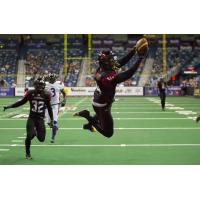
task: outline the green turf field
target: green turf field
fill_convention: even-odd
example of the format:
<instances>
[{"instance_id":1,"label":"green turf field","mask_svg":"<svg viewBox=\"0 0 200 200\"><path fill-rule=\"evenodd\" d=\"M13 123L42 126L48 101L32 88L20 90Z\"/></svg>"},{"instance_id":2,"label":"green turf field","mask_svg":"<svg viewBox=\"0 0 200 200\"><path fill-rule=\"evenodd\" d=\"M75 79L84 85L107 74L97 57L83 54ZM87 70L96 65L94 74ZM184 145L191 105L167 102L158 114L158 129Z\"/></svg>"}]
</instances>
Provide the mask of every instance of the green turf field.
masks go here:
<instances>
[{"instance_id":1,"label":"green turf field","mask_svg":"<svg viewBox=\"0 0 200 200\"><path fill-rule=\"evenodd\" d=\"M115 129L115 133L113 137L108 139L97 133L91 133L81 128L85 120L80 118L75 118L71 115L75 112L86 108L93 112L92 110L90 97L74 98L68 98L66 109L60 113L59 126L60 127L55 144L50 144L50 129L47 127L47 134L45 143L41 143L34 139L31 148L33 160L25 160L24 144L26 119L18 118L12 118L19 114L28 113L29 107L28 103L24 106L16 109L12 109L2 112L2 107L17 100L14 98L1 98L0 101L0 164L31 164L47 164L51 165L60 164L127 164L200 164L200 124L196 124L194 119L200 111L200 100L192 97L168 97L166 111L161 111L158 97L120 97L113 105L112 111L114 119Z\"/></svg>"}]
</instances>

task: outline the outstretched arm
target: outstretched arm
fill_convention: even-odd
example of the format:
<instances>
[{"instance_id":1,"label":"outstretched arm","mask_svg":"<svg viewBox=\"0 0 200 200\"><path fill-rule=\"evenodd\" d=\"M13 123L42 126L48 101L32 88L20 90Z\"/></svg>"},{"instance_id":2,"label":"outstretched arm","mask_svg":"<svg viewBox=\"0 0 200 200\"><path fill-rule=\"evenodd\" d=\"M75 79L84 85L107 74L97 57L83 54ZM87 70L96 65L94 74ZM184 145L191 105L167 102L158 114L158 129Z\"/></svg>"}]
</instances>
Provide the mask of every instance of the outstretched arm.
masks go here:
<instances>
[{"instance_id":1,"label":"outstretched arm","mask_svg":"<svg viewBox=\"0 0 200 200\"><path fill-rule=\"evenodd\" d=\"M143 57L139 57L131 68L124 72L118 74L115 78L116 85L117 84L123 82L127 80L132 77L135 72L136 72L139 67L141 62L143 59Z\"/></svg>"},{"instance_id":2,"label":"outstretched arm","mask_svg":"<svg viewBox=\"0 0 200 200\"><path fill-rule=\"evenodd\" d=\"M27 95L26 94L23 98L15 103L8 106L6 106L4 107L4 111L7 109L11 108L15 108L23 105L28 101Z\"/></svg>"},{"instance_id":3,"label":"outstretched arm","mask_svg":"<svg viewBox=\"0 0 200 200\"><path fill-rule=\"evenodd\" d=\"M136 52L136 48L134 47L127 55L120 59L118 61L120 65L120 67L121 67L127 63L128 63L130 59L134 56Z\"/></svg>"}]
</instances>

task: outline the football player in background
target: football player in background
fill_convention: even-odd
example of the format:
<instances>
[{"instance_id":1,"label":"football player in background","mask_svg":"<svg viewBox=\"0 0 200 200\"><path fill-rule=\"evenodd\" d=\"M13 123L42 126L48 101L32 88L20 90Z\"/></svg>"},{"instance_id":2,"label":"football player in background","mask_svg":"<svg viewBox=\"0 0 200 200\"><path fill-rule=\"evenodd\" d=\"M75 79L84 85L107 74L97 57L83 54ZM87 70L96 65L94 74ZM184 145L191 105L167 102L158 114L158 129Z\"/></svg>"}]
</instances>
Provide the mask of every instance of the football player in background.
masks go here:
<instances>
[{"instance_id":1,"label":"football player in background","mask_svg":"<svg viewBox=\"0 0 200 200\"><path fill-rule=\"evenodd\" d=\"M55 137L57 133L58 129L58 118L59 110L60 106L63 107L66 105L66 94L65 90L64 85L62 82L58 81L56 81L57 79L57 75L53 73L50 73L47 78L48 82L46 82L46 89L51 92L51 104L53 112L53 123L51 139L51 143L54 143L55 141ZM46 113L47 121L48 125L50 122L50 118L47 112ZM61 94L62 92L63 98L62 102L60 102L60 92Z\"/></svg>"},{"instance_id":2,"label":"football player in background","mask_svg":"<svg viewBox=\"0 0 200 200\"><path fill-rule=\"evenodd\" d=\"M145 57L147 53L148 49L148 44L147 40L143 38L137 42L135 47L124 57L118 60L116 56L110 51L102 51L98 58L99 63L99 67L95 74L95 80L98 86L94 93L93 104L93 108L95 112L95 116L91 116L89 110L84 110L74 114L74 116L78 116L83 117L88 120L88 123L83 125L83 129L87 129L93 132L95 127L104 137L111 138L114 132L113 127L113 120L111 112L112 102L113 104L117 84L121 83L127 80L132 77L139 67L142 61ZM132 67L131 67L126 71L119 73L118 74L116 70L126 64L136 53L136 60Z\"/></svg>"},{"instance_id":3,"label":"football player in background","mask_svg":"<svg viewBox=\"0 0 200 200\"><path fill-rule=\"evenodd\" d=\"M4 111L7 109L11 108L15 108L24 105L28 100L30 104L30 111L26 126L27 135L25 141L26 159L30 160L31 158L32 160L30 149L31 144L31 140L36 136L37 138L40 142L44 142L45 141L46 131L44 120L46 106L51 120L49 125L52 127L53 125L53 114L50 102L51 102L51 94L47 91L45 89L45 83L43 79L39 77L39 78L34 81L34 87L35 89L27 91L22 99L13 104L4 107Z\"/></svg>"},{"instance_id":4,"label":"football player in background","mask_svg":"<svg viewBox=\"0 0 200 200\"><path fill-rule=\"evenodd\" d=\"M165 107L166 95L166 91L167 85L163 78L160 78L160 79L157 84L158 92L158 96L160 97L161 103L161 107L163 111L165 111Z\"/></svg>"}]
</instances>

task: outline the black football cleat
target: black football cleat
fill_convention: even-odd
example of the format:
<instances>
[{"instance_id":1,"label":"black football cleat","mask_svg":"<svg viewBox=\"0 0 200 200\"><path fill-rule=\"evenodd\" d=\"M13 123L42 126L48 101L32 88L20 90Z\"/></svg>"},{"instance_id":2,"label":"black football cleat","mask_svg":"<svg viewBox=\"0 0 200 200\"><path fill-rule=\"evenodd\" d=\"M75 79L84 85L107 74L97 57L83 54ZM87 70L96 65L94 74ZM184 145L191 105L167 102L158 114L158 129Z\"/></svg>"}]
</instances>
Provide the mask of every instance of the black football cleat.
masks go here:
<instances>
[{"instance_id":1,"label":"black football cleat","mask_svg":"<svg viewBox=\"0 0 200 200\"><path fill-rule=\"evenodd\" d=\"M30 154L26 154L26 159L28 160L32 160L32 158Z\"/></svg>"},{"instance_id":2,"label":"black football cleat","mask_svg":"<svg viewBox=\"0 0 200 200\"><path fill-rule=\"evenodd\" d=\"M55 139L51 139L50 141L51 143L55 143Z\"/></svg>"},{"instance_id":3,"label":"black football cleat","mask_svg":"<svg viewBox=\"0 0 200 200\"><path fill-rule=\"evenodd\" d=\"M90 115L90 112L88 110L85 110L78 112L73 115L74 116L78 116L83 117L87 119Z\"/></svg>"},{"instance_id":4,"label":"black football cleat","mask_svg":"<svg viewBox=\"0 0 200 200\"><path fill-rule=\"evenodd\" d=\"M199 116L197 116L196 120L197 124L200 120L200 114Z\"/></svg>"},{"instance_id":5,"label":"black football cleat","mask_svg":"<svg viewBox=\"0 0 200 200\"><path fill-rule=\"evenodd\" d=\"M96 132L96 128L92 126L92 125L88 123L89 124L84 124L83 127L83 129L88 130L92 132Z\"/></svg>"}]
</instances>

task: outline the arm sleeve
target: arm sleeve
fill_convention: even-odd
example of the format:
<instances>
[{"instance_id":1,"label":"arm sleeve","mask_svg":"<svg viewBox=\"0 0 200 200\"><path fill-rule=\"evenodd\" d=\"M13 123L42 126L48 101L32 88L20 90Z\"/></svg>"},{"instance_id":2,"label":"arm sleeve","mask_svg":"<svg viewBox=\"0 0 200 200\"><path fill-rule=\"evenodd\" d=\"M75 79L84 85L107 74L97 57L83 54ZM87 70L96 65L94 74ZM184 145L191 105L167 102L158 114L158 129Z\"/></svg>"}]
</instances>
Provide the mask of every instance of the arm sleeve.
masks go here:
<instances>
[{"instance_id":1,"label":"arm sleeve","mask_svg":"<svg viewBox=\"0 0 200 200\"><path fill-rule=\"evenodd\" d=\"M120 65L120 67L121 67L127 63L129 62L129 61L135 54L136 53L135 48L131 50L127 55L120 59L118 61Z\"/></svg>"},{"instance_id":2,"label":"arm sleeve","mask_svg":"<svg viewBox=\"0 0 200 200\"><path fill-rule=\"evenodd\" d=\"M50 98L46 101L46 105L48 110L49 116L52 122L53 120L53 113L50 101L51 98L49 97Z\"/></svg>"},{"instance_id":3,"label":"arm sleeve","mask_svg":"<svg viewBox=\"0 0 200 200\"><path fill-rule=\"evenodd\" d=\"M28 100L28 95L25 95L22 99L18 101L13 104L9 105L8 108L14 108L24 105Z\"/></svg>"},{"instance_id":4,"label":"arm sleeve","mask_svg":"<svg viewBox=\"0 0 200 200\"><path fill-rule=\"evenodd\" d=\"M131 78L138 68L143 58L138 58L132 67L126 71L118 74L115 78L116 85L117 84L123 82L129 79L130 78Z\"/></svg>"}]
</instances>

